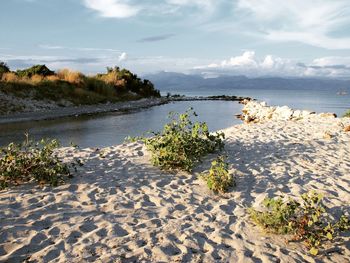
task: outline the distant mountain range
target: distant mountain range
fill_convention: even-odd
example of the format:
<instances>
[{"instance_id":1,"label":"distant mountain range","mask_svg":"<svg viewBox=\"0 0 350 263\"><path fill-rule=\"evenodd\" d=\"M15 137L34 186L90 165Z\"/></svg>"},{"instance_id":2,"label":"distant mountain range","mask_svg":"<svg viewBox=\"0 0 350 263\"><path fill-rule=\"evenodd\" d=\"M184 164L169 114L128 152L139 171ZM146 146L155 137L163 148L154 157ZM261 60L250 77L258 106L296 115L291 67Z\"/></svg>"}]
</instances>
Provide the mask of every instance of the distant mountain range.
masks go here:
<instances>
[{"instance_id":1,"label":"distant mountain range","mask_svg":"<svg viewBox=\"0 0 350 263\"><path fill-rule=\"evenodd\" d=\"M269 77L250 78L243 76L222 76L215 78L205 78L200 75L189 75L180 73L168 72L161 72L159 73L146 75L144 78L148 79L155 84L155 88L163 92L169 92L171 93L191 90L210 89L220 88L220 90L227 89L269 89L274 90L289 89L296 90L300 89L319 90L327 89L328 91L331 87L335 92L342 91L348 93L350 92L350 80L344 80L320 78L291 78Z\"/></svg>"}]
</instances>

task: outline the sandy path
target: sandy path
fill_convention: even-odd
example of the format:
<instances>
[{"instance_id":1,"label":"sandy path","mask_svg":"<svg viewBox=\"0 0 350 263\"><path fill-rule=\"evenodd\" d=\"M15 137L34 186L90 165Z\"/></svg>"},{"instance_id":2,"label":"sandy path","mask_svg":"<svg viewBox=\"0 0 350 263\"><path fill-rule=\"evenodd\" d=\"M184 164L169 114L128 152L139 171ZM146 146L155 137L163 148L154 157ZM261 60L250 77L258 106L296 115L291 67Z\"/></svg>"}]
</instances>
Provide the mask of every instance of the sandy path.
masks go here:
<instances>
[{"instance_id":1,"label":"sandy path","mask_svg":"<svg viewBox=\"0 0 350 263\"><path fill-rule=\"evenodd\" d=\"M337 213L342 209L350 211L350 133L343 132L342 125L350 125L350 119L315 118L300 121L279 121L260 124L238 125L226 130L226 151L237 179L237 186L225 195L213 195L195 175L183 173L172 174L160 171L149 164L149 155L143 146L136 143L107 148L97 151L93 149L76 150L71 148L62 149L67 161L78 156L85 164L71 182L53 189L27 185L0 192L0 262L19 262L26 259L30 262L126 262L316 262L301 245L294 244L286 245L282 237L267 236L249 222L245 207L258 204L267 196L273 196L284 193L295 197L313 188L325 194L327 205L332 207L333 212ZM315 258L319 262L350 262L350 241L340 247L341 251ZM195 172L204 171L209 165L209 157ZM324 139L325 131L332 135L332 139Z\"/></svg>"}]
</instances>

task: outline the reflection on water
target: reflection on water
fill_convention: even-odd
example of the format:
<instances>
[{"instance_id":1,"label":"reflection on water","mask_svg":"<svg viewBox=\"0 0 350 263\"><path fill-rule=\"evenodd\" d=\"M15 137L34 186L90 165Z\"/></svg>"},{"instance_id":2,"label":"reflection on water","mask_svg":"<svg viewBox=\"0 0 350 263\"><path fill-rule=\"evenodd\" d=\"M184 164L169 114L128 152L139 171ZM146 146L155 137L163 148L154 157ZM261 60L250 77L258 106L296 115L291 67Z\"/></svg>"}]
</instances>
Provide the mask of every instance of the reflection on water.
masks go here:
<instances>
[{"instance_id":1,"label":"reflection on water","mask_svg":"<svg viewBox=\"0 0 350 263\"><path fill-rule=\"evenodd\" d=\"M123 142L125 137L130 136L137 136L149 130L156 131L160 130L168 120L167 116L170 111L183 112L192 106L198 114L198 120L207 122L210 129L212 131L229 127L240 122L233 116L241 111L241 105L236 102L220 101L196 101L194 102L178 102L154 107L137 112L126 114L108 114L85 117L68 118L49 121L30 122L5 125L0 125L0 145L5 145L12 141L19 142L23 141L23 134L28 131L33 139L48 138L55 138L60 140L63 145L68 146L71 142L82 147L99 147L115 145Z\"/></svg>"}]
</instances>

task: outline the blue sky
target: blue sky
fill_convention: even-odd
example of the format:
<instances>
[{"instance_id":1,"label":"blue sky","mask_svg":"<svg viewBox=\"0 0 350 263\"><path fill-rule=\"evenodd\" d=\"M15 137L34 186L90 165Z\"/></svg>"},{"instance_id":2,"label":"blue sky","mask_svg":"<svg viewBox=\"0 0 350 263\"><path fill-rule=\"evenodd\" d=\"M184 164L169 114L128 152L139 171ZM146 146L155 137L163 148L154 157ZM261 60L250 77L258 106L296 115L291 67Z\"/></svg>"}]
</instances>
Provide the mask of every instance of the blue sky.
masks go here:
<instances>
[{"instance_id":1,"label":"blue sky","mask_svg":"<svg viewBox=\"0 0 350 263\"><path fill-rule=\"evenodd\" d=\"M350 72L350 0L344 0L161 0L7 0L1 2L0 17L2 28L0 40L0 60L6 61L12 68L21 68L42 62L54 69L67 67L89 73L103 71L106 66L118 65L132 70L139 74L144 74L163 70L190 73L199 73L209 76L225 74L256 76L272 75L276 76L335 77L348 77Z\"/></svg>"}]
</instances>

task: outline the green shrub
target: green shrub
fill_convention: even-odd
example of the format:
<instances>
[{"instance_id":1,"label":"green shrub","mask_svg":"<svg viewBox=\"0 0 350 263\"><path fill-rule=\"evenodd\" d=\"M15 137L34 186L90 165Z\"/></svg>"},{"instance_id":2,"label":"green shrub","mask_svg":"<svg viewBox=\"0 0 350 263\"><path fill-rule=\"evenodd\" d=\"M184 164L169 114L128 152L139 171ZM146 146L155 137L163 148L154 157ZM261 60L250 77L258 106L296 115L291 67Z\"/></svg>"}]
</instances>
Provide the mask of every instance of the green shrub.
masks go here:
<instances>
[{"instance_id":1,"label":"green shrub","mask_svg":"<svg viewBox=\"0 0 350 263\"><path fill-rule=\"evenodd\" d=\"M40 184L49 184L53 186L57 186L63 180L65 176L71 176L67 165L61 162L54 153L55 150L59 145L58 141L54 140L50 141L45 140L35 143L29 141L27 136L27 140L21 144L10 143L7 147L0 148L0 188L5 188L11 185L15 185L26 182L36 181Z\"/></svg>"},{"instance_id":2,"label":"green shrub","mask_svg":"<svg viewBox=\"0 0 350 263\"><path fill-rule=\"evenodd\" d=\"M223 193L227 192L229 188L235 185L234 177L229 172L229 166L227 162L225 161L225 157L221 156L220 155L217 159L212 162L211 167L208 174L202 174L202 178L207 182L207 187L215 192L219 192Z\"/></svg>"},{"instance_id":3,"label":"green shrub","mask_svg":"<svg viewBox=\"0 0 350 263\"><path fill-rule=\"evenodd\" d=\"M224 146L223 139L225 138L223 133L210 134L206 123L195 122L193 123L190 119L190 115L197 116L193 109L191 108L183 114L171 113L169 115L171 122L165 125L162 132L158 133L152 133L154 136L150 138L135 138L137 139L141 139L146 145L148 149L152 154L152 162L154 165L166 170L177 169L187 171L191 171L194 165L201 160L202 157L217 150L221 150Z\"/></svg>"},{"instance_id":4,"label":"green shrub","mask_svg":"<svg viewBox=\"0 0 350 263\"><path fill-rule=\"evenodd\" d=\"M343 117L350 117L350 110L348 110L344 115Z\"/></svg>"},{"instance_id":5,"label":"green shrub","mask_svg":"<svg viewBox=\"0 0 350 263\"><path fill-rule=\"evenodd\" d=\"M323 198L322 195L311 192L301 196L302 202L292 199L284 202L282 198L272 199L268 198L264 200L265 211L258 211L253 208L249 209L251 219L258 225L262 227L269 232L280 234L287 234L292 235L292 241L303 241L310 250L311 255L317 255L320 249L326 241L331 241L342 232L350 229L350 219L344 215L341 216L339 220L335 221L331 215L327 213L326 209L322 203Z\"/></svg>"},{"instance_id":6,"label":"green shrub","mask_svg":"<svg viewBox=\"0 0 350 263\"><path fill-rule=\"evenodd\" d=\"M43 77L54 75L55 73L49 69L44 65L36 65L27 69L21 70L17 70L16 74L20 77L22 78L25 77L29 77L29 78L35 75L45 76Z\"/></svg>"}]
</instances>

